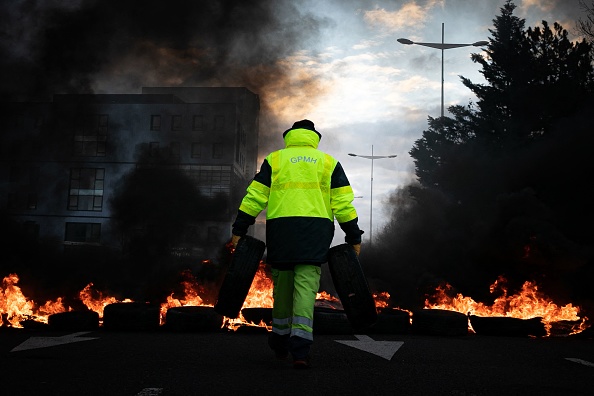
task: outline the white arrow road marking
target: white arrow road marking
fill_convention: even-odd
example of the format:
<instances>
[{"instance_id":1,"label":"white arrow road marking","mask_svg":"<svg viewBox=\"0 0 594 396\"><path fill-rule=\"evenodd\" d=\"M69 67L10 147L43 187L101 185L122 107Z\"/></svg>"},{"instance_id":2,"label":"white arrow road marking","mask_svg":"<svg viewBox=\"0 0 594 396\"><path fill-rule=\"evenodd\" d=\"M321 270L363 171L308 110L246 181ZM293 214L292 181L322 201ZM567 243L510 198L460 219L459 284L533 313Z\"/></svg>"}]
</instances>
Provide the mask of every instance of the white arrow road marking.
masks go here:
<instances>
[{"instance_id":1,"label":"white arrow road marking","mask_svg":"<svg viewBox=\"0 0 594 396\"><path fill-rule=\"evenodd\" d=\"M78 332L60 337L32 337L28 339L24 342L12 349L11 352L21 351L24 350L42 348L60 345L77 342L93 340L98 339L97 337L77 337L90 332Z\"/></svg>"},{"instance_id":2,"label":"white arrow road marking","mask_svg":"<svg viewBox=\"0 0 594 396\"><path fill-rule=\"evenodd\" d=\"M594 363L592 363L588 361L576 358L564 358L567 360L577 363L592 367L594 367Z\"/></svg>"},{"instance_id":3,"label":"white arrow road marking","mask_svg":"<svg viewBox=\"0 0 594 396\"><path fill-rule=\"evenodd\" d=\"M374 341L371 337L364 335L354 335L359 340L335 340L335 341L376 355L391 361L393 356L404 343L401 341Z\"/></svg>"}]
</instances>

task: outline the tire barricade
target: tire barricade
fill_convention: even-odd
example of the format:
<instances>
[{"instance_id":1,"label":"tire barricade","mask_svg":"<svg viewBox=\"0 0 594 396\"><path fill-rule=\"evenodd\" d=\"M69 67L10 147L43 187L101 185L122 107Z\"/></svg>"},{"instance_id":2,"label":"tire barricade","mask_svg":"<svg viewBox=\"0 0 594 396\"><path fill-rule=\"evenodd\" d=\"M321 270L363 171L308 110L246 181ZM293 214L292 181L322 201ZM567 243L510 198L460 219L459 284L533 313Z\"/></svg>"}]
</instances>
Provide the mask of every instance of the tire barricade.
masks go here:
<instances>
[{"instance_id":1,"label":"tire barricade","mask_svg":"<svg viewBox=\"0 0 594 396\"><path fill-rule=\"evenodd\" d=\"M105 307L102 325L99 314L89 310L64 312L48 315L48 324L31 320L21 322L24 328L32 330L81 331L105 330L110 331L150 331L159 330L181 332L216 332L235 331L239 333L268 333L272 318L272 308L259 307L242 309L241 313L247 324L231 330L225 327L225 318L211 306L188 306L169 308L165 315L165 323L161 324L159 307L151 304L128 302L110 304ZM366 329L357 331L343 309L316 306L314 310L314 334L336 335L369 334L415 334L433 336L464 336L474 332L478 336L541 337L548 335L541 317L526 319L506 317L483 317L439 309L421 309L410 312L394 308L386 308L378 311L376 324ZM551 322L552 328L557 330L557 335L553 330L550 336L567 336L568 330L575 326L578 322ZM590 327L582 332L575 334L571 334L571 338L594 338L594 328Z\"/></svg>"}]
</instances>

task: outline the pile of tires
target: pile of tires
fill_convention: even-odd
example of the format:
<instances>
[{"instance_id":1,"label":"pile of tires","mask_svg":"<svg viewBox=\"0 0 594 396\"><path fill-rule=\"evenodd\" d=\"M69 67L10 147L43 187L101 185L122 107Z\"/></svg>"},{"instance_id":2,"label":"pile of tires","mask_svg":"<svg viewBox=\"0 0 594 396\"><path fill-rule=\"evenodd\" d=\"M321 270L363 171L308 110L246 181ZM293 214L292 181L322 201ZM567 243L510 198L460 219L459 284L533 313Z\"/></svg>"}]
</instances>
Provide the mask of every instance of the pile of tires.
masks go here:
<instances>
[{"instance_id":1,"label":"pile of tires","mask_svg":"<svg viewBox=\"0 0 594 396\"><path fill-rule=\"evenodd\" d=\"M84 311L72 311L53 314L48 316L48 324L51 330L68 331L91 331L99 329L99 315L96 311L86 310Z\"/></svg>"},{"instance_id":2,"label":"pile of tires","mask_svg":"<svg viewBox=\"0 0 594 396\"><path fill-rule=\"evenodd\" d=\"M439 309L422 309L413 311L412 320L411 331L416 334L443 336L462 336L467 335L469 330L468 317L464 314L452 311Z\"/></svg>"},{"instance_id":3,"label":"pile of tires","mask_svg":"<svg viewBox=\"0 0 594 396\"><path fill-rule=\"evenodd\" d=\"M217 300L214 307L215 311L224 316L233 319L238 317L244 302L246 298L258 268L260 261L263 256L266 247L264 242L252 237L246 235L240 239L233 253L223 281L218 293Z\"/></svg>"},{"instance_id":4,"label":"pile of tires","mask_svg":"<svg viewBox=\"0 0 594 396\"><path fill-rule=\"evenodd\" d=\"M357 255L354 251L351 245L345 243L330 248L328 256L328 265L335 288L346 315L352 327L358 332L365 332L377 322L377 312L374 299L369 287Z\"/></svg>"},{"instance_id":5,"label":"pile of tires","mask_svg":"<svg viewBox=\"0 0 594 396\"><path fill-rule=\"evenodd\" d=\"M547 334L546 330L541 318L537 317L529 319L524 319L508 317L485 317L470 315L470 322L477 335L498 336L527 337L532 336L537 337L541 337Z\"/></svg>"},{"instance_id":6,"label":"pile of tires","mask_svg":"<svg viewBox=\"0 0 594 396\"><path fill-rule=\"evenodd\" d=\"M122 331L148 331L160 329L160 306L137 302L121 303L115 303L107 305L104 309L103 322L103 328L107 330Z\"/></svg>"},{"instance_id":7,"label":"pile of tires","mask_svg":"<svg viewBox=\"0 0 594 396\"><path fill-rule=\"evenodd\" d=\"M368 330L368 334L405 334L410 332L411 326L411 318L409 312L393 308L381 310L378 314L376 323Z\"/></svg>"},{"instance_id":8,"label":"pile of tires","mask_svg":"<svg viewBox=\"0 0 594 396\"><path fill-rule=\"evenodd\" d=\"M218 332L223 330L224 317L215 311L213 307L207 306L185 306L181 307L174 307L167 310L165 317L165 323L164 328L167 330L183 332Z\"/></svg>"},{"instance_id":9,"label":"pile of tires","mask_svg":"<svg viewBox=\"0 0 594 396\"><path fill-rule=\"evenodd\" d=\"M353 328L344 310L321 307L315 307L314 311L313 330L314 334L354 334Z\"/></svg>"}]
</instances>

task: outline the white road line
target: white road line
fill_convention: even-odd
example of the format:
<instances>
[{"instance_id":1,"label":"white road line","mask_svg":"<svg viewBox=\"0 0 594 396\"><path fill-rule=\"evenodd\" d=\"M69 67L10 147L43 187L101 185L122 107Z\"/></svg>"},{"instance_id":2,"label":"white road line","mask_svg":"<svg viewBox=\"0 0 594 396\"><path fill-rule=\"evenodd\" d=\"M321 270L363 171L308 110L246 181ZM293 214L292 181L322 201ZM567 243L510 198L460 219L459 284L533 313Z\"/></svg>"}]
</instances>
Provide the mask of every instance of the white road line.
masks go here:
<instances>
[{"instance_id":1,"label":"white road line","mask_svg":"<svg viewBox=\"0 0 594 396\"><path fill-rule=\"evenodd\" d=\"M163 388L146 388L144 389L135 396L157 396L162 394Z\"/></svg>"},{"instance_id":2,"label":"white road line","mask_svg":"<svg viewBox=\"0 0 594 396\"><path fill-rule=\"evenodd\" d=\"M577 363L592 367L594 367L594 363L584 360L576 358L564 358L567 360Z\"/></svg>"}]
</instances>

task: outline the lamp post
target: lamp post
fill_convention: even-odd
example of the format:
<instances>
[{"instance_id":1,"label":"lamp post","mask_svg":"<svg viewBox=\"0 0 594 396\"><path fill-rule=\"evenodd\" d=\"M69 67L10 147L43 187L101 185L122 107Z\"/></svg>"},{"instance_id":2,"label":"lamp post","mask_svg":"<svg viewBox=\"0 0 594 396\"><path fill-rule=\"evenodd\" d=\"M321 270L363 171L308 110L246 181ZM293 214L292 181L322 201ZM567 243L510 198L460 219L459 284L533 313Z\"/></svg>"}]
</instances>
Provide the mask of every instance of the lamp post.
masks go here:
<instances>
[{"instance_id":1,"label":"lamp post","mask_svg":"<svg viewBox=\"0 0 594 396\"><path fill-rule=\"evenodd\" d=\"M414 42L408 39L404 38L397 39L401 44L410 45L414 44L434 48L441 50L441 117L445 116L444 115L444 50L454 48L469 46L473 46L477 47L487 45L489 41L480 41L470 44L456 44L444 43L444 23L442 23L442 39L441 43L432 43Z\"/></svg>"},{"instance_id":2,"label":"lamp post","mask_svg":"<svg viewBox=\"0 0 594 396\"><path fill-rule=\"evenodd\" d=\"M349 156L366 158L371 160L371 168L370 191L370 248L372 245L372 233L373 227L372 229L373 197L373 163L375 159L390 158L394 158L398 155L393 155L381 156L373 155L373 144L371 147L371 155L361 155L350 153L348 153Z\"/></svg>"}]
</instances>

